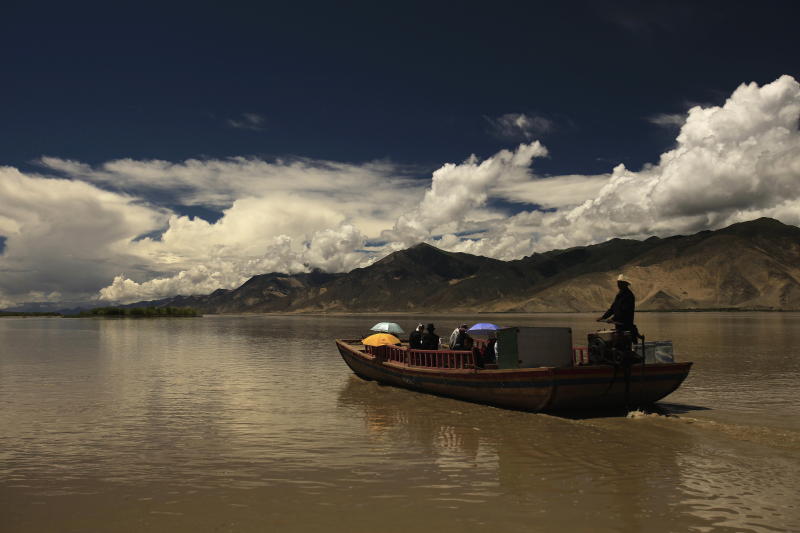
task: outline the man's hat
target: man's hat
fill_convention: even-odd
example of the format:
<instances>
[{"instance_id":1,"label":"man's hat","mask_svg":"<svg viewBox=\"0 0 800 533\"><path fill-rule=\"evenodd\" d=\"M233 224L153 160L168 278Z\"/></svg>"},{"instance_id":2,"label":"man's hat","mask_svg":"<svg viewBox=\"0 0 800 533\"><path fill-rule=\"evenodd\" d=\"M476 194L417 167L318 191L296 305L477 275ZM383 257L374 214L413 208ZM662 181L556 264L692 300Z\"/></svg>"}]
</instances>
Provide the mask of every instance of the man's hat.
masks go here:
<instances>
[{"instance_id":1,"label":"man's hat","mask_svg":"<svg viewBox=\"0 0 800 533\"><path fill-rule=\"evenodd\" d=\"M619 274L618 279L617 277L617 282L621 282L626 284L629 285L631 284L628 278L625 277L624 274Z\"/></svg>"}]
</instances>

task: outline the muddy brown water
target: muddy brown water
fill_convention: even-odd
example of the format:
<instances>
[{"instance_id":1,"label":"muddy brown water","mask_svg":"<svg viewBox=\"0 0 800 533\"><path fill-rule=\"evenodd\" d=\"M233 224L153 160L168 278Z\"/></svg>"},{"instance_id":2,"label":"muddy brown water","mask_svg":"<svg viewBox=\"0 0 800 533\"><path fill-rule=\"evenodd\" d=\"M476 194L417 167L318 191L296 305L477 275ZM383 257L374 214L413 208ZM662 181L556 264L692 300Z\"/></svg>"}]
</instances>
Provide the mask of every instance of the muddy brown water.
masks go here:
<instances>
[{"instance_id":1,"label":"muddy brown water","mask_svg":"<svg viewBox=\"0 0 800 533\"><path fill-rule=\"evenodd\" d=\"M376 321L396 321L409 329L419 321L436 323L443 336L461 321L490 321L504 325L560 325L572 327L577 343L597 327L592 315L400 316L236 316L143 320L8 318L0 320L0 532L59 531L326 531L650 531L800 531L800 313L640 313L636 320L649 339L673 340L678 359L696 363L683 387L659 403L659 412L628 417L610 414L570 418L504 410L377 385L354 377L338 355L333 338L360 336Z\"/></svg>"}]
</instances>

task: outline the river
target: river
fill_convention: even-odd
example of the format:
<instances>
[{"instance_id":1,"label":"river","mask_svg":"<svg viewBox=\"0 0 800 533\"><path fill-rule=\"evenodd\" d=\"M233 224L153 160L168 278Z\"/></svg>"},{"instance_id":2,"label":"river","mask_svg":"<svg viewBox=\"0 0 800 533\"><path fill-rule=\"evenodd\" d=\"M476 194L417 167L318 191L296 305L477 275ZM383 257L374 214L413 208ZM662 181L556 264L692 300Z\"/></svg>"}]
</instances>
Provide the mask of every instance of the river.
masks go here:
<instances>
[{"instance_id":1,"label":"river","mask_svg":"<svg viewBox=\"0 0 800 533\"><path fill-rule=\"evenodd\" d=\"M382 386L356 378L339 357L333 339L362 336L375 321L397 321L409 330L418 321L435 323L443 336L460 322L490 321L504 325L572 326L576 345L585 343L586 333L597 329L593 314L444 316L210 316L194 319L100 319L0 318L0 529L3 533L57 531L251 532L552 531L634 532L800 531L800 313L639 313L636 321L649 340L673 340L678 361L695 361L691 374L678 390L658 404L658 412L625 416L566 417L510 411Z\"/></svg>"}]
</instances>

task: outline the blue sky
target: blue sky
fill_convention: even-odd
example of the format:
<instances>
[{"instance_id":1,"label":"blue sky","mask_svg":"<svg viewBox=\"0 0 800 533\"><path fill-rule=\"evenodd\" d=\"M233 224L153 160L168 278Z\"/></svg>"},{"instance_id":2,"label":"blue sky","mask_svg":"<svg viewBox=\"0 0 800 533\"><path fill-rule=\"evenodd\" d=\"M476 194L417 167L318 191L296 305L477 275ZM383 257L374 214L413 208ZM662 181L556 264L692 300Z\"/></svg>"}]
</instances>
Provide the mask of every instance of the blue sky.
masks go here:
<instances>
[{"instance_id":1,"label":"blue sky","mask_svg":"<svg viewBox=\"0 0 800 533\"><path fill-rule=\"evenodd\" d=\"M541 167L551 173L591 173L607 171L609 162L636 168L658 156L674 140L645 119L658 114L684 113L692 103L720 104L740 82L770 82L782 74L797 74L797 6L796 2L648 2L344 3L225 2L94 4L11 2L0 21L3 56L1 162L20 166L45 154L95 163L123 157L173 159L238 155L277 156L293 155L341 161L389 160L436 169L444 161L460 160L473 152L484 158L507 146L509 140L492 137L486 118L521 112L546 118L553 126L541 136L555 156ZM241 121L245 112L263 117L263 123L235 131L228 121Z\"/></svg>"},{"instance_id":2,"label":"blue sky","mask_svg":"<svg viewBox=\"0 0 800 533\"><path fill-rule=\"evenodd\" d=\"M0 86L0 243L0 304L13 305L28 301L73 301L99 297L124 300L233 287L260 269L298 271L313 267L344 271L422 239L446 248L510 259L550 248L592 243L615 236L641 237L716 227L753 216L771 215L793 224L800 220L790 192L798 179L794 159L797 128L795 85L800 76L797 2L599 2L385 3L272 3L268 2L66 3L5 2L0 23L2 82ZM749 137L769 161L744 175L733 171L750 150ZM605 201L581 208L611 182ZM712 168L707 195L691 187L705 179ZM705 144L710 134L727 159ZM593 222L592 229L573 225L577 218ZM712 116L715 109L729 113L730 120ZM752 127L747 139L730 136Z\"/></svg>"}]
</instances>

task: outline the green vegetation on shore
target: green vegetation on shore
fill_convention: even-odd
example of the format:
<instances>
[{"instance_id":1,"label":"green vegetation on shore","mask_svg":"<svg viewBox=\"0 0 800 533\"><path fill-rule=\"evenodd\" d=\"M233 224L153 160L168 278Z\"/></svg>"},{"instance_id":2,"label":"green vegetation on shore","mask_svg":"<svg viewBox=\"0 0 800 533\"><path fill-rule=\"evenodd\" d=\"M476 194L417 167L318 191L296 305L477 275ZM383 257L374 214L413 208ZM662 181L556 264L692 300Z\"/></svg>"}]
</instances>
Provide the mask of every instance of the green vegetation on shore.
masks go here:
<instances>
[{"instance_id":1,"label":"green vegetation on shore","mask_svg":"<svg viewBox=\"0 0 800 533\"><path fill-rule=\"evenodd\" d=\"M119 317L142 318L179 317L197 317L202 316L198 311L190 307L139 307L131 308L109 307L101 307L88 310L82 311L77 315L71 315L77 317Z\"/></svg>"}]
</instances>

